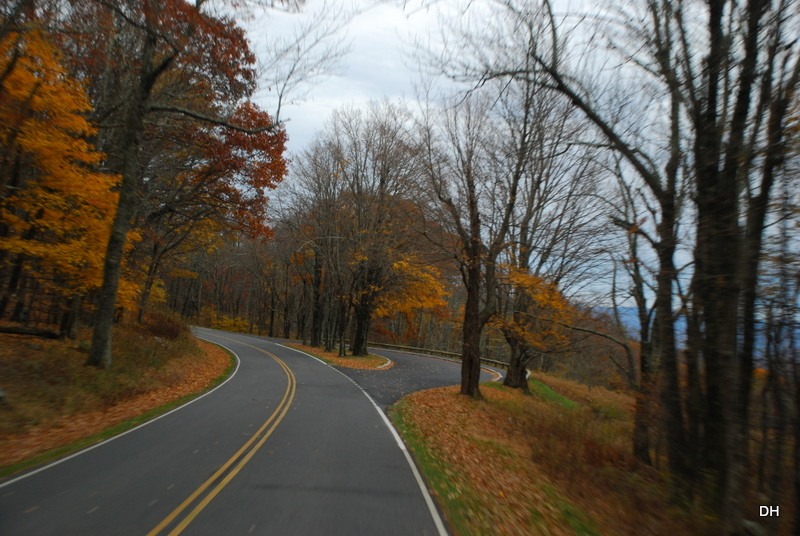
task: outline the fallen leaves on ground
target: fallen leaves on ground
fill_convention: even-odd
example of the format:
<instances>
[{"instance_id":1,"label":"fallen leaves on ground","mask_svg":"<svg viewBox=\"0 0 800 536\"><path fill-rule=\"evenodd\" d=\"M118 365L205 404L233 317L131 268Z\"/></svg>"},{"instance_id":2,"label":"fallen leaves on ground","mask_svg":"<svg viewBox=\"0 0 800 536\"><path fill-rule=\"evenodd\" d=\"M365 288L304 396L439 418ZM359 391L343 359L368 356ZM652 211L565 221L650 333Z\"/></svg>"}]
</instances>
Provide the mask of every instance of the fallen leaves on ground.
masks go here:
<instances>
[{"instance_id":1,"label":"fallen leaves on ground","mask_svg":"<svg viewBox=\"0 0 800 536\"><path fill-rule=\"evenodd\" d=\"M439 497L440 504L449 504L459 511L444 511L458 534L535 534L535 527L549 526L547 534L566 535L573 532L559 528L552 512L542 506L547 504L547 498L537 481L531 467L529 447L523 443L511 441L501 432L504 423L498 423L486 401L479 401L460 395L458 387L446 387L415 393L404 399L402 408L404 419L414 427L442 468L447 484L447 497ZM509 396L497 390L486 394L488 400ZM513 467L518 463L524 466Z\"/></svg>"},{"instance_id":2,"label":"fallen leaves on ground","mask_svg":"<svg viewBox=\"0 0 800 536\"><path fill-rule=\"evenodd\" d=\"M483 386L481 401L461 395L457 386L417 392L404 399L390 412L418 461L455 534L559 535L574 534L664 534L706 534L708 527L699 516L677 511L669 503L660 479L651 468L637 467L629 453L629 415L623 396L597 389L588 394L576 387L571 392L584 395L573 410L508 388ZM612 410L605 412L607 402Z\"/></svg>"},{"instance_id":3,"label":"fallen leaves on ground","mask_svg":"<svg viewBox=\"0 0 800 536\"><path fill-rule=\"evenodd\" d=\"M367 356L354 356L340 357L337 352L327 352L322 349L300 344L289 344L288 346L322 359L332 365L340 367L364 370L387 370L394 366L394 362L383 357L370 354Z\"/></svg>"},{"instance_id":4,"label":"fallen leaves on ground","mask_svg":"<svg viewBox=\"0 0 800 536\"><path fill-rule=\"evenodd\" d=\"M203 351L197 355L191 354L172 359L152 374L147 383L153 385L165 385L120 401L105 408L71 414L55 415L21 432L0 436L0 466L10 465L52 449L60 447L90 436L110 427L191 394L204 390L227 369L231 360L229 355L217 346L203 341L196 341ZM17 354L16 358L25 358Z\"/></svg>"}]
</instances>

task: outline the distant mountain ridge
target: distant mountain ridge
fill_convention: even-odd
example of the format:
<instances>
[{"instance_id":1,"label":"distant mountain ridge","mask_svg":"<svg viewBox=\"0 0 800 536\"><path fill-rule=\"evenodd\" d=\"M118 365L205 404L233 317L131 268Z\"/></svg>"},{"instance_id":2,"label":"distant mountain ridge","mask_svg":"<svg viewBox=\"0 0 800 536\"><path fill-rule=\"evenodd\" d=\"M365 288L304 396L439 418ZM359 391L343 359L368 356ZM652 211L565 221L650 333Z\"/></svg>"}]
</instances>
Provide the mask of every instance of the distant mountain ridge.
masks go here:
<instances>
[{"instance_id":1,"label":"distant mountain ridge","mask_svg":"<svg viewBox=\"0 0 800 536\"><path fill-rule=\"evenodd\" d=\"M617 308L619 318L629 337L634 339L639 340L640 336L640 324L636 307L625 306ZM676 334L676 342L680 348L684 347L686 343L687 326L685 317L681 316L676 322L675 326ZM611 307L595 307L594 309L614 317L614 309Z\"/></svg>"}]
</instances>

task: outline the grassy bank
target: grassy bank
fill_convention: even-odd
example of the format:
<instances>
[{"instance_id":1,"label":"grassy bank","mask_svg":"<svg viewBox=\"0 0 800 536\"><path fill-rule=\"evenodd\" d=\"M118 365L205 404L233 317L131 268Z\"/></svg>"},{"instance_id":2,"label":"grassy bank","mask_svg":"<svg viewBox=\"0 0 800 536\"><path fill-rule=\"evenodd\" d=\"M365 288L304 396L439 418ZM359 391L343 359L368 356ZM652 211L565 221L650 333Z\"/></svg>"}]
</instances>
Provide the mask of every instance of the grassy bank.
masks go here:
<instances>
[{"instance_id":1,"label":"grassy bank","mask_svg":"<svg viewBox=\"0 0 800 536\"><path fill-rule=\"evenodd\" d=\"M107 371L85 366L88 348L88 331L80 341L54 341L14 335L0 335L0 386L6 393L6 401L0 405L0 477L72 452L122 432L156 416L203 392L226 377L232 369L233 357L214 345L195 340L186 328L162 318L143 327L138 325L118 326L114 333L114 365Z\"/></svg>"},{"instance_id":2,"label":"grassy bank","mask_svg":"<svg viewBox=\"0 0 800 536\"><path fill-rule=\"evenodd\" d=\"M506 534L603 535L678 534L713 534L713 526L699 513L688 513L669 505L667 484L654 469L639 465L630 453L633 401L630 397L598 388L589 388L548 376L538 376L530 380L531 397L493 383L482 386L483 400L473 400L458 394L458 388L442 388L411 394L391 409L391 417L409 447L456 535Z\"/></svg>"}]
</instances>

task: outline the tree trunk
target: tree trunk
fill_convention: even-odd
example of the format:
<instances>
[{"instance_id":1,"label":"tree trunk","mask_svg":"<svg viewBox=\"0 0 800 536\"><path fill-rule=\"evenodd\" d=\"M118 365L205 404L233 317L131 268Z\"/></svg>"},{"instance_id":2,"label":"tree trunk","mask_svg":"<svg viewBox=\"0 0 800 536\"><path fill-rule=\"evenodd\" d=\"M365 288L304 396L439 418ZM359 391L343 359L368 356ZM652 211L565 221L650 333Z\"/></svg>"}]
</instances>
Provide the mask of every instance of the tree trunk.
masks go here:
<instances>
[{"instance_id":1,"label":"tree trunk","mask_svg":"<svg viewBox=\"0 0 800 536\"><path fill-rule=\"evenodd\" d=\"M138 166L135 161L138 144L126 148L126 156L134 162L126 163L126 171L123 176L117 211L112 226L111 234L106 250L103 272L103 283L98 293L91 350L86 364L106 369L112 366L112 336L111 332L113 323L126 239L133 218L136 210L139 184Z\"/></svg>"},{"instance_id":2,"label":"tree trunk","mask_svg":"<svg viewBox=\"0 0 800 536\"><path fill-rule=\"evenodd\" d=\"M137 316L137 321L139 324L143 323L144 317L144 312L149 299L159 266L161 257L161 253L158 246L154 244L151 261L148 267L148 271L146 277L142 290L139 302L139 306Z\"/></svg>"},{"instance_id":3,"label":"tree trunk","mask_svg":"<svg viewBox=\"0 0 800 536\"><path fill-rule=\"evenodd\" d=\"M511 349L510 358L507 373L502 384L508 387L521 389L526 394L530 394L527 376L527 370L528 356L519 343L515 341L508 341Z\"/></svg>"},{"instance_id":4,"label":"tree trunk","mask_svg":"<svg viewBox=\"0 0 800 536\"><path fill-rule=\"evenodd\" d=\"M794 433L793 450L794 472L794 494L796 503L800 501L800 364L796 359L793 363L792 370L794 382ZM795 504L794 536L800 536L800 507L799 509ZM792 342L794 339L794 334L790 335Z\"/></svg>"},{"instance_id":5,"label":"tree trunk","mask_svg":"<svg viewBox=\"0 0 800 536\"><path fill-rule=\"evenodd\" d=\"M322 279L322 259L319 252L315 252L313 278L313 293L312 316L312 323L310 341L311 347L317 347L321 346L322 332L322 328L323 306L321 293Z\"/></svg>"},{"instance_id":6,"label":"tree trunk","mask_svg":"<svg viewBox=\"0 0 800 536\"><path fill-rule=\"evenodd\" d=\"M0 326L0 333L4 333L34 336L51 339L60 339L61 335L60 333L53 331L36 328L17 326Z\"/></svg>"},{"instance_id":7,"label":"tree trunk","mask_svg":"<svg viewBox=\"0 0 800 536\"><path fill-rule=\"evenodd\" d=\"M633 453L637 460L648 465L652 464L650 453L651 444L650 437L650 431L652 424L652 410L655 379L655 367L653 361L652 339L650 341L650 327L642 323L643 327L640 332L644 340L640 342L639 369L639 378L635 377L635 370L630 378L636 390L636 397L634 419L634 428L632 438ZM640 322L647 322L647 316L644 306L640 312Z\"/></svg>"},{"instance_id":8,"label":"tree trunk","mask_svg":"<svg viewBox=\"0 0 800 536\"><path fill-rule=\"evenodd\" d=\"M13 267L7 288L0 300L0 319L4 318L8 306L13 296L16 296L17 291L18 291L26 255L19 254Z\"/></svg>"},{"instance_id":9,"label":"tree trunk","mask_svg":"<svg viewBox=\"0 0 800 536\"><path fill-rule=\"evenodd\" d=\"M269 320L268 335L270 338L274 336L274 328L276 299L274 289L270 288L270 303Z\"/></svg>"},{"instance_id":10,"label":"tree trunk","mask_svg":"<svg viewBox=\"0 0 800 536\"><path fill-rule=\"evenodd\" d=\"M140 190L141 176L139 166L139 149L144 128L144 118L150 93L159 75L168 64L164 63L156 70L153 65L157 35L152 31L145 39L141 59L141 67L131 95L129 99L124 128L118 148L118 155L108 157L111 168L118 171L121 175L118 204L107 246L103 269L103 282L98 294L95 316L93 337L87 365L103 368L110 368L112 364L112 327L127 235L140 202ZM151 7L146 2L145 10L148 15Z\"/></svg>"},{"instance_id":11,"label":"tree trunk","mask_svg":"<svg viewBox=\"0 0 800 536\"><path fill-rule=\"evenodd\" d=\"M367 345L370 325L371 321L371 308L368 302L368 298L364 297L355 308L355 314L354 318L355 324L355 331L353 339L350 349L353 356L366 356L368 353Z\"/></svg>"},{"instance_id":12,"label":"tree trunk","mask_svg":"<svg viewBox=\"0 0 800 536\"><path fill-rule=\"evenodd\" d=\"M660 364L662 376L662 386L661 397L666 419L667 445L669 468L676 485L673 489L676 499L684 500L688 497L687 486L690 476L685 456L687 452L678 361L675 337L674 317L672 310L672 290L676 272L673 259L675 248L674 230L675 226L674 200L670 197L661 198L662 219L658 226L659 242L656 248L659 260L659 270L656 280L656 294L653 351Z\"/></svg>"},{"instance_id":13,"label":"tree trunk","mask_svg":"<svg viewBox=\"0 0 800 536\"><path fill-rule=\"evenodd\" d=\"M283 339L290 339L290 332L291 322L289 312L290 308L289 285L289 271L290 265L287 261L285 275L284 301L283 312Z\"/></svg>"},{"instance_id":14,"label":"tree trunk","mask_svg":"<svg viewBox=\"0 0 800 536\"><path fill-rule=\"evenodd\" d=\"M651 422L650 398L651 394L649 390L640 387L637 391L635 401L634 428L632 437L633 449L633 454L637 460L648 465L652 465L652 460L650 454L650 428Z\"/></svg>"},{"instance_id":15,"label":"tree trunk","mask_svg":"<svg viewBox=\"0 0 800 536\"><path fill-rule=\"evenodd\" d=\"M462 351L461 384L460 393L475 398L481 398L479 387L480 373L480 339L482 330L480 308L480 265L477 256L467 268L467 275L466 279L467 289L463 327Z\"/></svg>"},{"instance_id":16,"label":"tree trunk","mask_svg":"<svg viewBox=\"0 0 800 536\"><path fill-rule=\"evenodd\" d=\"M346 355L345 346L345 332L347 328L348 318L348 313L349 305L348 300L343 297L339 298L339 311L337 324L338 330L337 336L339 349L338 353L339 357L343 357Z\"/></svg>"},{"instance_id":17,"label":"tree trunk","mask_svg":"<svg viewBox=\"0 0 800 536\"><path fill-rule=\"evenodd\" d=\"M29 304L26 304L27 295L28 277L23 277L18 289L16 297L17 301L10 318L11 322L27 324L29 322L30 312Z\"/></svg>"},{"instance_id":18,"label":"tree trunk","mask_svg":"<svg viewBox=\"0 0 800 536\"><path fill-rule=\"evenodd\" d=\"M77 339L78 318L82 299L80 295L73 295L69 300L69 305L67 311L65 311L60 324L60 332L62 336L73 340Z\"/></svg>"}]
</instances>

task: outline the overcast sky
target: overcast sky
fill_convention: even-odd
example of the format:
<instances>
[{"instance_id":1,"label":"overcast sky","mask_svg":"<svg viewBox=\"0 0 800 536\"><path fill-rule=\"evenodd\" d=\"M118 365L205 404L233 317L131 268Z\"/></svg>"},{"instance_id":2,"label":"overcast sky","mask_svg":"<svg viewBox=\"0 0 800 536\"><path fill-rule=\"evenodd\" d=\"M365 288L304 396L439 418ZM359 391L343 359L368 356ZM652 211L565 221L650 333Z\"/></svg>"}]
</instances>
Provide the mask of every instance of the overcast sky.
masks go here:
<instances>
[{"instance_id":1,"label":"overcast sky","mask_svg":"<svg viewBox=\"0 0 800 536\"><path fill-rule=\"evenodd\" d=\"M295 100L283 106L281 113L289 136L288 148L290 153L300 152L322 127L332 111L346 104L362 105L372 99L413 99L416 69L410 66L409 49L415 37L427 35L437 24L437 15L431 10L403 10L400 2L377 3L373 0L328 0L338 5L352 7L360 11L343 29L342 34L351 45L349 53L341 60L335 73L317 81L305 91L295 95ZM292 28L309 19L323 4L325 0L306 0L303 11L293 14L270 12L261 15L246 24L257 56L265 55L265 43L274 35L289 35ZM256 99L271 113L275 108L274 93L263 87Z\"/></svg>"}]
</instances>

